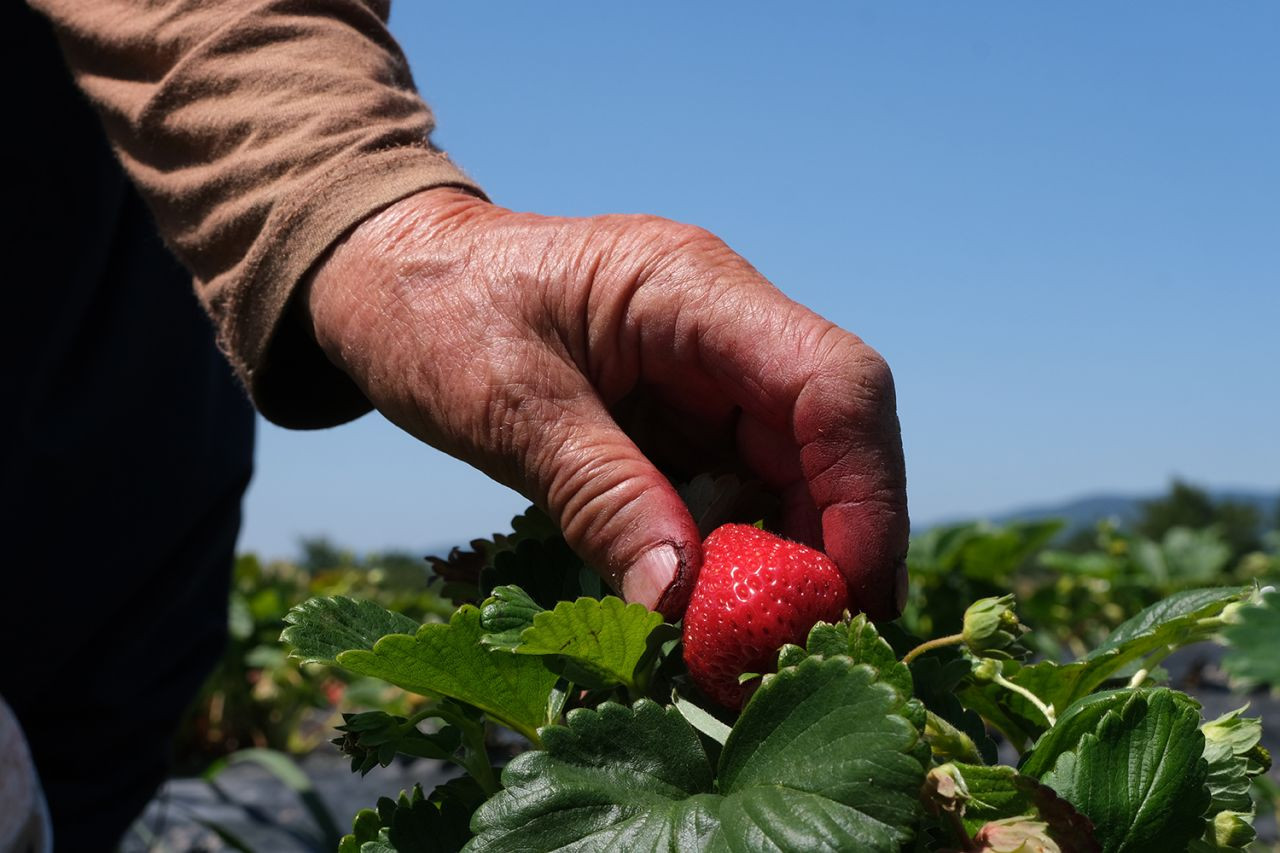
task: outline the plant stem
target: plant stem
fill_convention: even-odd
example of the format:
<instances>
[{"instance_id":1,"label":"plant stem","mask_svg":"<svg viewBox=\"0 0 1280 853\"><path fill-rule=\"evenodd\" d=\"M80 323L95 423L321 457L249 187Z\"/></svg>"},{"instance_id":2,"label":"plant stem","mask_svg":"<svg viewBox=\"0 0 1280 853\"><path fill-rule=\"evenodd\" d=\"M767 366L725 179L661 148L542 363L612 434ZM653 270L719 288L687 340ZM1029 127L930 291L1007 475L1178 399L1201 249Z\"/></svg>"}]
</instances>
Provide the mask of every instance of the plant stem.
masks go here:
<instances>
[{"instance_id":1,"label":"plant stem","mask_svg":"<svg viewBox=\"0 0 1280 853\"><path fill-rule=\"evenodd\" d=\"M428 718L438 716L438 710L433 706L428 706L407 719L404 725L406 732L411 728L416 728L417 724Z\"/></svg>"},{"instance_id":2,"label":"plant stem","mask_svg":"<svg viewBox=\"0 0 1280 853\"><path fill-rule=\"evenodd\" d=\"M909 664L915 659L921 655L934 649L941 648L946 646L957 645L963 642L963 635L959 633L951 635L926 641L909 651L902 659L902 663Z\"/></svg>"},{"instance_id":3,"label":"plant stem","mask_svg":"<svg viewBox=\"0 0 1280 853\"><path fill-rule=\"evenodd\" d=\"M486 725L483 722L462 728L463 740L463 757L459 763L468 771L488 796L496 794L501 787L495 775L488 755L486 741Z\"/></svg>"},{"instance_id":4,"label":"plant stem","mask_svg":"<svg viewBox=\"0 0 1280 853\"><path fill-rule=\"evenodd\" d=\"M938 753L950 753L949 758L953 757L968 763L977 764L986 763L970 736L943 718L931 711L926 711L925 739L930 743L931 751Z\"/></svg>"},{"instance_id":5,"label":"plant stem","mask_svg":"<svg viewBox=\"0 0 1280 853\"><path fill-rule=\"evenodd\" d=\"M1153 654L1148 658L1143 667L1138 670L1132 677L1126 687L1133 689L1141 686L1147 679L1152 669L1156 667L1174 650L1172 646L1166 645L1163 649Z\"/></svg>"},{"instance_id":6,"label":"plant stem","mask_svg":"<svg viewBox=\"0 0 1280 853\"><path fill-rule=\"evenodd\" d=\"M943 812L945 822L953 837L960 845L961 851L972 851L976 849L974 842L970 837L961 817L957 811L948 809Z\"/></svg>"},{"instance_id":7,"label":"plant stem","mask_svg":"<svg viewBox=\"0 0 1280 853\"><path fill-rule=\"evenodd\" d=\"M992 678L993 682L1023 697L1037 708L1051 726L1056 725L1056 716L1054 710L1028 689L1010 681L998 672Z\"/></svg>"}]
</instances>

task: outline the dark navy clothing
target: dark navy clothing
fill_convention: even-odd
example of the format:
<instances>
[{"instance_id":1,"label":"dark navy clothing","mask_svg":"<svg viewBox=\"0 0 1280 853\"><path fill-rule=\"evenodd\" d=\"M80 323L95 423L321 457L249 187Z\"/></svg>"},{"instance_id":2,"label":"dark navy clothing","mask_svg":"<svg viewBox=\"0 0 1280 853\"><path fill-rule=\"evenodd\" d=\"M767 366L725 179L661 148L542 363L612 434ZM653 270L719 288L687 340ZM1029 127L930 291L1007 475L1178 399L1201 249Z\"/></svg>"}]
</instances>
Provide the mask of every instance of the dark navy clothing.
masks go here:
<instances>
[{"instance_id":1,"label":"dark navy clothing","mask_svg":"<svg viewBox=\"0 0 1280 853\"><path fill-rule=\"evenodd\" d=\"M58 850L110 850L165 776L169 740L185 708L220 654L224 639L227 591L242 497L252 465L253 415L245 393L215 346L212 325L197 301L189 276L157 238L150 216L106 144L98 119L71 82L47 23L22 3L8 3L0 13L15 107L23 133L6 133L9 216L0 343L0 516L5 550L4 591L0 598L0 689L27 733L52 813Z\"/></svg>"}]
</instances>

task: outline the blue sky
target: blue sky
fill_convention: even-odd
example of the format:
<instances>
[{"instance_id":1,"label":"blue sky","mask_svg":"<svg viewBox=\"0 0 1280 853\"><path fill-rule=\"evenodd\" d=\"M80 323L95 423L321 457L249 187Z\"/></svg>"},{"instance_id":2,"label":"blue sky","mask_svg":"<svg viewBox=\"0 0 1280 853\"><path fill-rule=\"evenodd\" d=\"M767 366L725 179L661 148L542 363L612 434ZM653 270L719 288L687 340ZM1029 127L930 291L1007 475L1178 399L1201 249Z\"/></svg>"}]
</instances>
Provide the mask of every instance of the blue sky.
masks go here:
<instances>
[{"instance_id":1,"label":"blue sky","mask_svg":"<svg viewBox=\"0 0 1280 853\"><path fill-rule=\"evenodd\" d=\"M1175 474L1211 486L1280 487L1280 56L1280 5L1261 3L810 3L783 12L781 4L411 4L401 0L391 20L438 121L436 140L504 206L555 214L651 212L713 229L789 295L863 337L889 359L897 382L914 520L978 515L1102 490L1157 491ZM301 535L325 535L359 549L436 546L498 530L525 501L462 465L400 434L375 415L330 431L294 434L263 424L241 547L285 556Z\"/></svg>"}]
</instances>

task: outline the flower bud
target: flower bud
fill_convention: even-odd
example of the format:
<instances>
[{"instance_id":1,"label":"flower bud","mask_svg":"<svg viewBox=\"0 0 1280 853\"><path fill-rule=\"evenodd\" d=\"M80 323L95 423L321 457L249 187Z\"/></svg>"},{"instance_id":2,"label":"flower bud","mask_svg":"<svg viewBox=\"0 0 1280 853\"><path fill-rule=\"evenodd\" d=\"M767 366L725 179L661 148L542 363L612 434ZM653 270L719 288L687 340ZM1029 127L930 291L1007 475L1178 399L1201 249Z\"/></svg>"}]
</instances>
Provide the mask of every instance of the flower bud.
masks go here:
<instances>
[{"instance_id":1,"label":"flower bud","mask_svg":"<svg viewBox=\"0 0 1280 853\"><path fill-rule=\"evenodd\" d=\"M998 676L1002 674L1002 667L1000 661L988 658L977 661L972 670L972 676L974 680L980 683L986 683L992 681Z\"/></svg>"},{"instance_id":2,"label":"flower bud","mask_svg":"<svg viewBox=\"0 0 1280 853\"><path fill-rule=\"evenodd\" d=\"M969 650L977 656L1004 659L1013 659L1025 656L1026 650L1019 642L1020 637L1029 630L1019 622L1013 606L1014 595L1008 595L981 599L970 606L964 614L963 629L963 639Z\"/></svg>"},{"instance_id":3,"label":"flower bud","mask_svg":"<svg viewBox=\"0 0 1280 853\"><path fill-rule=\"evenodd\" d=\"M1232 811L1221 811L1213 818L1211 832L1218 849L1244 848L1256 839L1256 833L1246 814Z\"/></svg>"},{"instance_id":4,"label":"flower bud","mask_svg":"<svg viewBox=\"0 0 1280 853\"><path fill-rule=\"evenodd\" d=\"M959 770L954 764L946 763L931 769L926 777L921 798L930 813L937 815L947 812L962 814L965 805L971 797L965 781Z\"/></svg>"}]
</instances>

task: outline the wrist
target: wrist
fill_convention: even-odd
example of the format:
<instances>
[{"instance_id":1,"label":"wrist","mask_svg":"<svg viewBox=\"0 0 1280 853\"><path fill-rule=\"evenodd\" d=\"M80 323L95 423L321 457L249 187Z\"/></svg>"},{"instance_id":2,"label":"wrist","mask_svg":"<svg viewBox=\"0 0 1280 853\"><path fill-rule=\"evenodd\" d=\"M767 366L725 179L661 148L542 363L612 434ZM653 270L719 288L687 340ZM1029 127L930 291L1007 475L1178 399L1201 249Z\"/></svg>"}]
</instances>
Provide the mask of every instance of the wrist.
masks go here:
<instances>
[{"instance_id":1,"label":"wrist","mask_svg":"<svg viewBox=\"0 0 1280 853\"><path fill-rule=\"evenodd\" d=\"M400 290L411 273L417 293L448 277L465 258L465 252L459 252L460 230L484 212L498 209L486 201L457 188L439 186L404 198L363 221L330 249L303 282L296 302L303 311L304 324L324 353L337 366L352 375L365 351L366 331L375 330L383 299L405 299Z\"/></svg>"}]
</instances>

